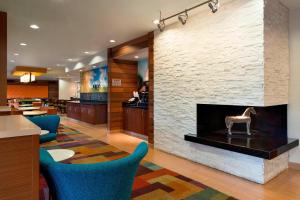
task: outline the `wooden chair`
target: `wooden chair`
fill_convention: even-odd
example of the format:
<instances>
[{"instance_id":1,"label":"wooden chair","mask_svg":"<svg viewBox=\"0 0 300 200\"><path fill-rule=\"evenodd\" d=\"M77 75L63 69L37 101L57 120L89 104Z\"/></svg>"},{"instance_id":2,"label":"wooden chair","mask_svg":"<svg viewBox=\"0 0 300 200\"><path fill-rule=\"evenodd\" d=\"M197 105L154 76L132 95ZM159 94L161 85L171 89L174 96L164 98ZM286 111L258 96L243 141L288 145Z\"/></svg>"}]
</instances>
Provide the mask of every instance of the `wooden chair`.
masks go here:
<instances>
[{"instance_id":1,"label":"wooden chair","mask_svg":"<svg viewBox=\"0 0 300 200\"><path fill-rule=\"evenodd\" d=\"M32 106L35 107L41 107L42 106L42 102L32 102Z\"/></svg>"},{"instance_id":2,"label":"wooden chair","mask_svg":"<svg viewBox=\"0 0 300 200\"><path fill-rule=\"evenodd\" d=\"M35 107L41 107L42 106L42 102L32 102L32 106Z\"/></svg>"},{"instance_id":3,"label":"wooden chair","mask_svg":"<svg viewBox=\"0 0 300 200\"><path fill-rule=\"evenodd\" d=\"M58 108L61 114L62 112L62 114L66 113L66 105L67 101L65 100L59 100L58 107Z\"/></svg>"},{"instance_id":4,"label":"wooden chair","mask_svg":"<svg viewBox=\"0 0 300 200\"><path fill-rule=\"evenodd\" d=\"M41 107L40 110L43 111L47 111L47 114L50 115L57 115L57 108L51 107Z\"/></svg>"}]
</instances>

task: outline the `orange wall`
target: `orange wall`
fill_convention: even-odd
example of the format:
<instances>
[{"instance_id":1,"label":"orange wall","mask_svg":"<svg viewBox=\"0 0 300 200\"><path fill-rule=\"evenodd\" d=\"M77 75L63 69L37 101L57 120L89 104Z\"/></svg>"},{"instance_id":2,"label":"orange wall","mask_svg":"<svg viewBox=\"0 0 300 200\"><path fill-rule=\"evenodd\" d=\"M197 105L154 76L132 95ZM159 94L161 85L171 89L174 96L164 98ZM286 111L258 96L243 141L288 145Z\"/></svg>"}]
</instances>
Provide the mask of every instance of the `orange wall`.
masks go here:
<instances>
[{"instance_id":1,"label":"orange wall","mask_svg":"<svg viewBox=\"0 0 300 200\"><path fill-rule=\"evenodd\" d=\"M32 85L8 85L7 88L7 98L48 98L48 86Z\"/></svg>"}]
</instances>

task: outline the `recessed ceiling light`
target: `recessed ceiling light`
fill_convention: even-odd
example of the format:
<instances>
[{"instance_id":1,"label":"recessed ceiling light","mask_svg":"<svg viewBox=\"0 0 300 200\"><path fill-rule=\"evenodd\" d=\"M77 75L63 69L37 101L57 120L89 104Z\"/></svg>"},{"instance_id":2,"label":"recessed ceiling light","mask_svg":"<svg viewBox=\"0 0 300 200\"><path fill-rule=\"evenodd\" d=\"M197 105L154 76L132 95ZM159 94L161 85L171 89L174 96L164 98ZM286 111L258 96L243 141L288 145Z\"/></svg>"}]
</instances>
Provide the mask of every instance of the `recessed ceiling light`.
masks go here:
<instances>
[{"instance_id":1,"label":"recessed ceiling light","mask_svg":"<svg viewBox=\"0 0 300 200\"><path fill-rule=\"evenodd\" d=\"M27 46L27 44L25 43L20 43L21 46Z\"/></svg>"},{"instance_id":2,"label":"recessed ceiling light","mask_svg":"<svg viewBox=\"0 0 300 200\"><path fill-rule=\"evenodd\" d=\"M82 70L78 70L81 72L82 72Z\"/></svg>"},{"instance_id":3,"label":"recessed ceiling light","mask_svg":"<svg viewBox=\"0 0 300 200\"><path fill-rule=\"evenodd\" d=\"M111 38L110 43L115 43L116 41L112 39Z\"/></svg>"},{"instance_id":4,"label":"recessed ceiling light","mask_svg":"<svg viewBox=\"0 0 300 200\"><path fill-rule=\"evenodd\" d=\"M71 58L66 59L69 61L73 61L73 59Z\"/></svg>"},{"instance_id":5,"label":"recessed ceiling light","mask_svg":"<svg viewBox=\"0 0 300 200\"><path fill-rule=\"evenodd\" d=\"M139 59L139 56L135 55L137 56L134 56L135 59Z\"/></svg>"},{"instance_id":6,"label":"recessed ceiling light","mask_svg":"<svg viewBox=\"0 0 300 200\"><path fill-rule=\"evenodd\" d=\"M39 29L39 26L35 24L33 24L29 26L31 27L29 28L35 29Z\"/></svg>"},{"instance_id":7,"label":"recessed ceiling light","mask_svg":"<svg viewBox=\"0 0 300 200\"><path fill-rule=\"evenodd\" d=\"M14 63L16 61L14 60L10 60L10 62Z\"/></svg>"},{"instance_id":8,"label":"recessed ceiling light","mask_svg":"<svg viewBox=\"0 0 300 200\"><path fill-rule=\"evenodd\" d=\"M18 56L20 54L18 53L14 53L15 56Z\"/></svg>"},{"instance_id":9,"label":"recessed ceiling light","mask_svg":"<svg viewBox=\"0 0 300 200\"><path fill-rule=\"evenodd\" d=\"M153 23L157 25L161 22L160 21L159 19L155 19L154 21L153 19Z\"/></svg>"},{"instance_id":10,"label":"recessed ceiling light","mask_svg":"<svg viewBox=\"0 0 300 200\"><path fill-rule=\"evenodd\" d=\"M86 51L83 53L88 54L91 52Z\"/></svg>"}]
</instances>

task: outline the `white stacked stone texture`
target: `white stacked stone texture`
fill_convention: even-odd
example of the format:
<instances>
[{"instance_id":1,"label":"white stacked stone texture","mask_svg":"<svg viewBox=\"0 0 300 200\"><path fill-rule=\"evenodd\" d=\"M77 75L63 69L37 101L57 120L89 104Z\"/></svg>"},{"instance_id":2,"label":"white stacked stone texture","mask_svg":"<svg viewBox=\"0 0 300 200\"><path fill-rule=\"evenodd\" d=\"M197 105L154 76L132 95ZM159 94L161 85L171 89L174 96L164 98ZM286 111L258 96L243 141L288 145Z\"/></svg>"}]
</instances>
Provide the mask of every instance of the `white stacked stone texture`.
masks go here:
<instances>
[{"instance_id":1,"label":"white stacked stone texture","mask_svg":"<svg viewBox=\"0 0 300 200\"><path fill-rule=\"evenodd\" d=\"M288 57L288 19L288 10L276 0L234 0L221 5L220 11L213 15L208 9L190 17L185 26L178 23L167 26L163 33L156 32L154 46L154 137L155 147L165 151L253 181L259 183L264 183L287 166L287 159L283 156L273 161L267 161L263 159L238 153L198 144L194 144L184 140L184 134L196 134L196 104L243 105L261 106L287 103L287 92L289 68ZM276 167L277 160L285 161Z\"/></svg>"}]
</instances>

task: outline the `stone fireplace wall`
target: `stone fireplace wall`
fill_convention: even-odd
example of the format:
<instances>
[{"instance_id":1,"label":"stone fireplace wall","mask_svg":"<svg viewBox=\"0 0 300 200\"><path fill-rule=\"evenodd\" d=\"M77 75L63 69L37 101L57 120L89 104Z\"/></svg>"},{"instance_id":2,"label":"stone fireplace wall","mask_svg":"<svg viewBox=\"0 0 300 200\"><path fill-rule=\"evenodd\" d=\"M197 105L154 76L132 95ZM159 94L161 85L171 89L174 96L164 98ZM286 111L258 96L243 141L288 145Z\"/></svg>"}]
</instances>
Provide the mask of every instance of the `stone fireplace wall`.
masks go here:
<instances>
[{"instance_id":1,"label":"stone fireplace wall","mask_svg":"<svg viewBox=\"0 0 300 200\"><path fill-rule=\"evenodd\" d=\"M288 110L288 126L289 134L288 132L289 137L294 138L300 138L300 95L299 91L300 79L300 56L299 58L300 52L300 25L299 21L300 17L300 8L296 8L298 9L291 10L290 15L290 59L291 66L290 79L290 94ZM300 147L299 147L290 152L290 161L296 163L300 163Z\"/></svg>"},{"instance_id":2,"label":"stone fireplace wall","mask_svg":"<svg viewBox=\"0 0 300 200\"><path fill-rule=\"evenodd\" d=\"M270 174L264 174L264 163L262 159L198 144L192 144L184 140L184 134L196 134L196 103L205 104L238 105L246 105L261 106L274 104L287 103L286 86L285 82L288 75L288 61L285 43L289 41L284 28L280 29L272 27L286 23L285 17L288 10L282 7L277 0L233 0L221 5L220 11L215 14L206 9L190 18L185 26L178 23L167 26L163 33L156 32L154 46L154 143L155 147L170 153L258 182L263 183ZM284 56L278 56L278 49L284 47ZM268 16L273 13L268 9L275 9L275 17ZM276 86L280 98L276 99L278 95L273 91ZM281 31L285 32L276 34L272 31ZM276 49L271 49L272 42ZM272 63L276 64L273 70ZM270 7L265 9L265 4ZM283 72L282 76L277 73ZM248 168L250 172L245 173Z\"/></svg>"},{"instance_id":3,"label":"stone fireplace wall","mask_svg":"<svg viewBox=\"0 0 300 200\"><path fill-rule=\"evenodd\" d=\"M264 72L265 80L264 101L264 105L267 106L271 105L288 104L289 88L290 69L289 54L289 10L284 6L277 0L265 0L264 25Z\"/></svg>"}]
</instances>

